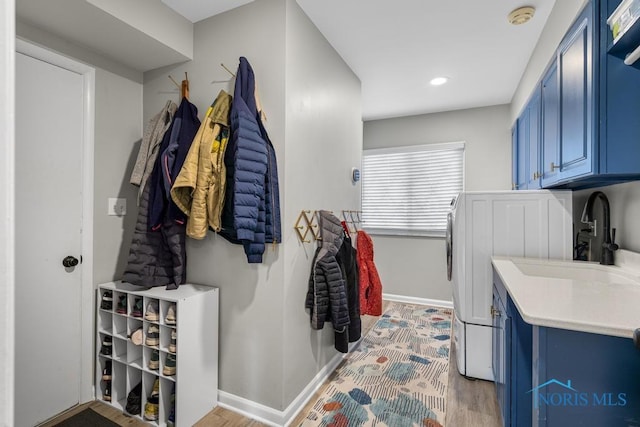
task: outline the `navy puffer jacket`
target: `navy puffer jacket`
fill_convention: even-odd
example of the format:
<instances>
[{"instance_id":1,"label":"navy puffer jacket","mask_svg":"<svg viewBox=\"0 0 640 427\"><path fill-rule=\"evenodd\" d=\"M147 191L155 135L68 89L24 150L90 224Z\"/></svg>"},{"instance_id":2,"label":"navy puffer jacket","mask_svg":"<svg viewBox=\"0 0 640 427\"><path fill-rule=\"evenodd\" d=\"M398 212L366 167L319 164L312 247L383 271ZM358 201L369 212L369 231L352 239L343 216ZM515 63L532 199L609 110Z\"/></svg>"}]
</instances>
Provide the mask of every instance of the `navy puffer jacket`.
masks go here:
<instances>
[{"instance_id":1,"label":"navy puffer jacket","mask_svg":"<svg viewBox=\"0 0 640 427\"><path fill-rule=\"evenodd\" d=\"M230 117L231 136L225 155L225 164L227 172L227 186L220 234L232 243L242 244L249 263L261 263L266 243L281 242L279 193L275 152L262 122L255 98L255 79L253 71L247 59L241 56L236 78Z\"/></svg>"}]
</instances>

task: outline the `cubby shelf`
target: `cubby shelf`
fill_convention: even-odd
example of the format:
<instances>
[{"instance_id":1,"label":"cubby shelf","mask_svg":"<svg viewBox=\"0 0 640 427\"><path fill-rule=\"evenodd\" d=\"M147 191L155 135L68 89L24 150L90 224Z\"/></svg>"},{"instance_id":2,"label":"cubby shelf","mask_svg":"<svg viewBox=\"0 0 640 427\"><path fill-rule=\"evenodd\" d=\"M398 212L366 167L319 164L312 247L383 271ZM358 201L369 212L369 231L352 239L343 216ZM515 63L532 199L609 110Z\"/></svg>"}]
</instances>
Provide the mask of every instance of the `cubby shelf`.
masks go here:
<instances>
[{"instance_id":1,"label":"cubby shelf","mask_svg":"<svg viewBox=\"0 0 640 427\"><path fill-rule=\"evenodd\" d=\"M126 413L127 397L133 388L142 382L141 414L128 414L156 426L166 426L170 412L175 404L175 426L192 426L217 405L218 381L218 321L219 294L216 287L186 284L173 291L162 288L143 289L124 282L109 282L98 286L97 293L96 352L96 400L104 400L107 381L102 379L103 371L107 364L111 364L111 387L110 400L105 402ZM159 408L157 421L144 419L144 408L157 378L159 382ZM155 350L159 353L158 369L149 368L149 363ZM175 373L165 371L165 367L170 356L175 358ZM111 308L101 306L104 293L110 293L112 297ZM176 319L167 323L167 315L173 305ZM157 316L147 315L149 305L155 306ZM172 333L175 337L175 352L170 352ZM110 341L110 351L103 350L103 342Z\"/></svg>"}]
</instances>

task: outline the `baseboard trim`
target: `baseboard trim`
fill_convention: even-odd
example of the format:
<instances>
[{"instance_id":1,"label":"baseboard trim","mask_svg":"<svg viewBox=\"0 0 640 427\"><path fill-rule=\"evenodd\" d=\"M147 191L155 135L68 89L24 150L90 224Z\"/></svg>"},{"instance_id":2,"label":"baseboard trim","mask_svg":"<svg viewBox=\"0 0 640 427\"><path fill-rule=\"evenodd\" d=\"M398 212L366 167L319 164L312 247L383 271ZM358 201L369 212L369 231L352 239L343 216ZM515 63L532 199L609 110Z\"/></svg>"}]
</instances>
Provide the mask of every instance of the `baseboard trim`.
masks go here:
<instances>
[{"instance_id":1,"label":"baseboard trim","mask_svg":"<svg viewBox=\"0 0 640 427\"><path fill-rule=\"evenodd\" d=\"M246 417L254 419L268 425L277 427L288 426L323 384L329 376L349 353L346 354L338 353L325 365L289 405L286 409L282 411L274 409L265 405L219 390L218 399L218 404L224 408L241 414ZM351 352L360 342L360 341L350 344L349 351Z\"/></svg>"},{"instance_id":2,"label":"baseboard trim","mask_svg":"<svg viewBox=\"0 0 640 427\"><path fill-rule=\"evenodd\" d=\"M383 300L406 303L424 305L435 306L440 307L449 308L453 309L453 305L452 301L430 299L424 298L407 296L390 294L383 293L382 296Z\"/></svg>"},{"instance_id":3,"label":"baseboard trim","mask_svg":"<svg viewBox=\"0 0 640 427\"><path fill-rule=\"evenodd\" d=\"M224 408L260 422L271 426L278 427L282 426L281 422L283 412L250 400L219 390L218 395L218 405Z\"/></svg>"}]
</instances>

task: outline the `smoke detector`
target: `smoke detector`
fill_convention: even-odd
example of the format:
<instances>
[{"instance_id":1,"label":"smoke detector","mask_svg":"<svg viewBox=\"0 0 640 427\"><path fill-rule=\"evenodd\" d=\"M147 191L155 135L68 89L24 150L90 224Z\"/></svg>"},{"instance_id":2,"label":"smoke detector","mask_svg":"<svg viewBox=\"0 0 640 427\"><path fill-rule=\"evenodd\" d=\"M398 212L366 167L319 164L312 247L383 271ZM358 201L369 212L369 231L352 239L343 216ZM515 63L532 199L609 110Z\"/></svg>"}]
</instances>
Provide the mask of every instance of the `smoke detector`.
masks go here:
<instances>
[{"instance_id":1,"label":"smoke detector","mask_svg":"<svg viewBox=\"0 0 640 427\"><path fill-rule=\"evenodd\" d=\"M533 17L535 12L535 7L525 6L526 7L521 7L514 10L508 15L508 22L514 25L518 25L523 24L527 22Z\"/></svg>"}]
</instances>

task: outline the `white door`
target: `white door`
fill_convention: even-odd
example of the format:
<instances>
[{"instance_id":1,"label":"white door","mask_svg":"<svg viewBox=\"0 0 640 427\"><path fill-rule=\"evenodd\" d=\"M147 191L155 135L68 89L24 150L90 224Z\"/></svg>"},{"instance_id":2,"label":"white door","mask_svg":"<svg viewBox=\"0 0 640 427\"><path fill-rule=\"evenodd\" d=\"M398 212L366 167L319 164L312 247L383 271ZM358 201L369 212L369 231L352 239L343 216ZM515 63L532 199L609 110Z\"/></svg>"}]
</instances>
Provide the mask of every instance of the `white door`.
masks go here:
<instances>
[{"instance_id":1,"label":"white door","mask_svg":"<svg viewBox=\"0 0 640 427\"><path fill-rule=\"evenodd\" d=\"M15 357L15 422L17 427L35 425L79 403L81 383L81 264L71 268L63 267L63 259L68 256L81 259L83 124L83 104L84 88L82 75L16 52L16 166L15 189L16 206L15 323L16 350Z\"/></svg>"}]
</instances>

